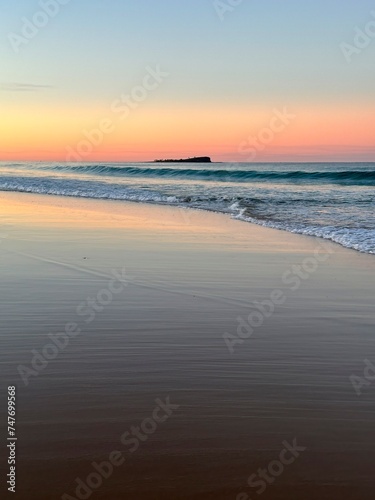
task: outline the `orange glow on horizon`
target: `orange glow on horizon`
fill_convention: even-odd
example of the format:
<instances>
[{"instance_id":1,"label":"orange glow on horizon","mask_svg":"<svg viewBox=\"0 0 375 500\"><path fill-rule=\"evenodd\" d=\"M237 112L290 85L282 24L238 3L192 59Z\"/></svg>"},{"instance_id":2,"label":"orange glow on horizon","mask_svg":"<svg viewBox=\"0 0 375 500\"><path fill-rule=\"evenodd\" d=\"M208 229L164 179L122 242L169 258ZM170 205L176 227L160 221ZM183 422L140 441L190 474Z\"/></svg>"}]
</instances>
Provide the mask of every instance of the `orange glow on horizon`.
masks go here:
<instances>
[{"instance_id":1,"label":"orange glow on horizon","mask_svg":"<svg viewBox=\"0 0 375 500\"><path fill-rule=\"evenodd\" d=\"M203 108L196 106L159 106L143 103L124 120L105 106L60 108L53 109L49 106L3 106L2 119L0 125L0 159L6 161L68 161L68 151L71 151L70 160L95 161L148 161L156 158L198 155L208 155L217 161L247 161L249 155L240 152L239 145L251 137L257 139L264 128L268 128L274 115L274 106L269 109L263 106L249 104L241 106L208 105ZM257 150L256 161L321 161L337 158L341 160L372 160L375 152L375 116L364 104L360 106L327 105L305 106L300 104L294 108L286 106L287 111L296 115L284 128L271 136L269 141ZM97 129L103 125L103 119L107 125L102 127L105 132L98 133Z\"/></svg>"}]
</instances>

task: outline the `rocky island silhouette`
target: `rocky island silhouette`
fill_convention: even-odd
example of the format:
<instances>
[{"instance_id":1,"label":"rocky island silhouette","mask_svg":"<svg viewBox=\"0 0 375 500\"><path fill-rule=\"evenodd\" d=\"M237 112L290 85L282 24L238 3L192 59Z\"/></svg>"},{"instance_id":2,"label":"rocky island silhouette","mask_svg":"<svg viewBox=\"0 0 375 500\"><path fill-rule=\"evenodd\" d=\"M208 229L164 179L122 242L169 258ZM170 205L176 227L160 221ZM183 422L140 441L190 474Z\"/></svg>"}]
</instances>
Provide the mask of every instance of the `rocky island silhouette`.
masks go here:
<instances>
[{"instance_id":1,"label":"rocky island silhouette","mask_svg":"<svg viewBox=\"0 0 375 500\"><path fill-rule=\"evenodd\" d=\"M183 159L160 159L154 160L154 162L159 163L181 162L182 163L211 163L211 158L207 156L203 156L205 157L195 157Z\"/></svg>"}]
</instances>

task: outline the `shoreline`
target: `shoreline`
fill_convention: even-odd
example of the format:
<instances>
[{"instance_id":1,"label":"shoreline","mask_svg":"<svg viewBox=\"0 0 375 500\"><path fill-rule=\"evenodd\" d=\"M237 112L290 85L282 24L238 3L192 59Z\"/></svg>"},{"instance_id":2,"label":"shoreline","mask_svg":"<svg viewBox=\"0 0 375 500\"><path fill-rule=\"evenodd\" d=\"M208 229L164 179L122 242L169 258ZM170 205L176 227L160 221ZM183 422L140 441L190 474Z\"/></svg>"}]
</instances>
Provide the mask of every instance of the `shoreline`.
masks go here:
<instances>
[{"instance_id":1,"label":"shoreline","mask_svg":"<svg viewBox=\"0 0 375 500\"><path fill-rule=\"evenodd\" d=\"M17 491L20 498L48 500L66 495L76 499L77 477L85 484L94 464L107 463L115 450L119 452L113 474L93 491L98 499L116 498L182 500L227 500L254 496L257 489L249 486L248 479L273 463L294 440L305 450L267 486L267 499L280 500L299 497L308 500L369 498L375 486L373 471L375 433L373 425L375 383L365 379L363 385L354 384L351 377L364 377L367 359L372 362L375 287L374 280L375 262L371 255L351 251L334 243L233 220L223 214L192 210L188 213L174 207L38 195L10 194L0 197L1 228L9 236L0 242L0 313L3 319L0 334L4 346L0 358L5 385L17 386ZM165 403L168 397L176 408L165 423L150 422L157 400ZM133 432L134 425L144 429L138 438Z\"/></svg>"},{"instance_id":2,"label":"shoreline","mask_svg":"<svg viewBox=\"0 0 375 500\"><path fill-rule=\"evenodd\" d=\"M40 202L46 201L42 205L62 206L64 199L69 207L70 200L73 207L84 209L85 202L87 201L87 208L90 207L90 210L102 210L105 214L109 210L103 210L105 204L121 207L125 210L127 206L134 207L139 207L144 210L147 207L164 208L168 211L169 210L179 213L183 224L189 224L189 220L193 213L198 214L211 214L244 224L278 232L284 234L293 235L304 238L313 239L319 244L319 241L334 245L346 250L373 257L373 253L353 248L331 239L320 236L292 231L286 229L273 226L272 223L265 225L255 219L247 220L236 217L229 213L216 211L203 208L177 206L153 202L146 202L131 200L106 199L46 194L47 193L15 192L1 191L0 201L2 198L14 201L21 201L24 196L26 201L27 196L33 205L37 200ZM56 204L52 201L56 199Z\"/></svg>"}]
</instances>

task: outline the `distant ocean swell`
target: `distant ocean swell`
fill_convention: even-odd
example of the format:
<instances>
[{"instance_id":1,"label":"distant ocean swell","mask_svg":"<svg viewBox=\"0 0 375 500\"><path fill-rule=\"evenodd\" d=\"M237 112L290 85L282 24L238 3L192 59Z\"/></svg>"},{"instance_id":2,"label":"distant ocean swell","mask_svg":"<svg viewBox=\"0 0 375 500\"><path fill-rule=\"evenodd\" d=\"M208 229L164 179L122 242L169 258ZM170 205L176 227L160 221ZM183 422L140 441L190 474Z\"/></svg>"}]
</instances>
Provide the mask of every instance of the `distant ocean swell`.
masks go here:
<instances>
[{"instance_id":1,"label":"distant ocean swell","mask_svg":"<svg viewBox=\"0 0 375 500\"><path fill-rule=\"evenodd\" d=\"M151 164L94 165L78 164L70 166L43 163L31 164L22 163L14 164L0 163L0 191L21 192L74 197L150 203L220 212L241 220L277 229L328 239L354 250L375 254L375 164L279 164L267 165L245 164L213 164L208 167L204 164L191 166L171 164L163 166Z\"/></svg>"},{"instance_id":2,"label":"distant ocean swell","mask_svg":"<svg viewBox=\"0 0 375 500\"><path fill-rule=\"evenodd\" d=\"M180 179L184 179L231 182L243 182L254 181L265 182L269 181L274 182L294 182L346 184L375 186L375 171L369 172L365 172L362 170L347 170L330 172L326 171L303 171L299 170L289 171L270 171L225 169L219 168L212 169L202 168L167 168L127 166L89 165L65 166L55 165L52 170L58 172L66 172L82 174L88 174L121 177L144 177Z\"/></svg>"}]
</instances>

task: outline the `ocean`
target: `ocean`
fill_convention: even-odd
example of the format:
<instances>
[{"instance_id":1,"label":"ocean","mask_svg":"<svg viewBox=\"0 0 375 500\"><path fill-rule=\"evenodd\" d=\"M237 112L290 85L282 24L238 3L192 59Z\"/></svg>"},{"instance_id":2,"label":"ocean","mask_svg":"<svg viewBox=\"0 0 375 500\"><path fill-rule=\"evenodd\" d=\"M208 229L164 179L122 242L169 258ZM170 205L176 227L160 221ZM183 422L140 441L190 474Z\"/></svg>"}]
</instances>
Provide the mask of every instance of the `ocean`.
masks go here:
<instances>
[{"instance_id":1,"label":"ocean","mask_svg":"<svg viewBox=\"0 0 375 500\"><path fill-rule=\"evenodd\" d=\"M375 255L375 163L271 163L267 164L245 163L214 163L210 164L166 163L77 163L73 164L55 163L11 163L1 162L0 167L0 191L8 191L100 199L123 200L135 202L161 204L226 213L231 217L273 228L328 239L348 248Z\"/></svg>"}]
</instances>

